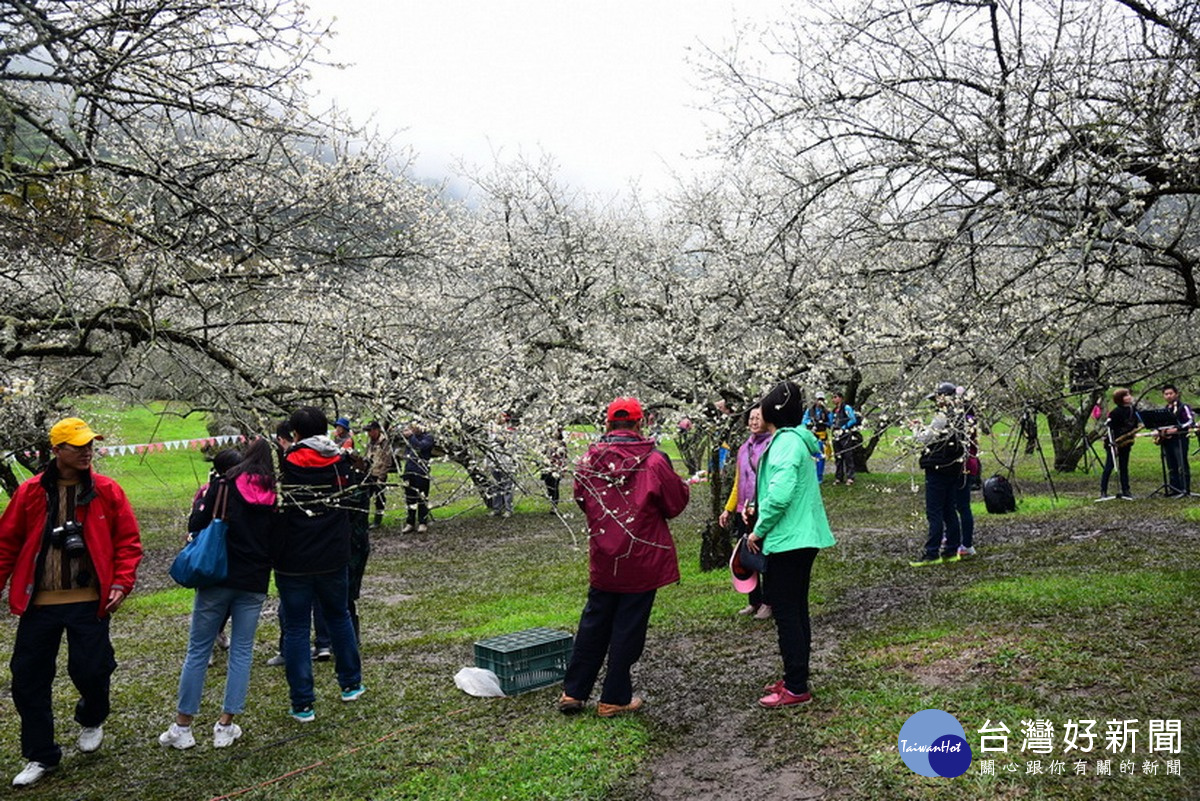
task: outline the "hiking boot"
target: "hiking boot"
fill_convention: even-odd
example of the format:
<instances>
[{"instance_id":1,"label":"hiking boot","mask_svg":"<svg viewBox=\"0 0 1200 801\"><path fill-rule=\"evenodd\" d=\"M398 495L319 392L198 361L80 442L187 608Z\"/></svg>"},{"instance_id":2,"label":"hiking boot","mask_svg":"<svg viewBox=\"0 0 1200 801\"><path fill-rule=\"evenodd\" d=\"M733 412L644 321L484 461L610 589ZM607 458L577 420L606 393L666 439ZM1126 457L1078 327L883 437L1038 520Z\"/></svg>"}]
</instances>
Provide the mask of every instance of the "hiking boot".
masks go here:
<instances>
[{"instance_id":1,"label":"hiking boot","mask_svg":"<svg viewBox=\"0 0 1200 801\"><path fill-rule=\"evenodd\" d=\"M35 761L30 761L25 766L12 780L13 787L25 787L33 785L37 782L47 773L55 769L55 766L51 766Z\"/></svg>"},{"instance_id":2,"label":"hiking boot","mask_svg":"<svg viewBox=\"0 0 1200 801\"><path fill-rule=\"evenodd\" d=\"M909 567L920 567L930 565L938 565L942 563L942 558L937 555L923 554L916 559L909 562Z\"/></svg>"},{"instance_id":3,"label":"hiking boot","mask_svg":"<svg viewBox=\"0 0 1200 801\"><path fill-rule=\"evenodd\" d=\"M168 747L172 747L180 750L184 750L195 746L196 742L190 726L180 726L176 723L172 723L168 730L160 735L158 739L161 746Z\"/></svg>"},{"instance_id":4,"label":"hiking boot","mask_svg":"<svg viewBox=\"0 0 1200 801\"><path fill-rule=\"evenodd\" d=\"M585 701L573 698L563 693L558 702L558 708L561 713L565 715L572 715L581 712L585 706Z\"/></svg>"},{"instance_id":5,"label":"hiking boot","mask_svg":"<svg viewBox=\"0 0 1200 801\"><path fill-rule=\"evenodd\" d=\"M312 722L315 718L315 713L311 705L299 707L291 707L289 715L299 722L304 723Z\"/></svg>"},{"instance_id":6,"label":"hiking boot","mask_svg":"<svg viewBox=\"0 0 1200 801\"><path fill-rule=\"evenodd\" d=\"M84 727L81 731L78 737L77 744L78 749L84 753L92 753L99 749L103 739L103 729L101 725L94 727Z\"/></svg>"},{"instance_id":7,"label":"hiking boot","mask_svg":"<svg viewBox=\"0 0 1200 801\"><path fill-rule=\"evenodd\" d=\"M957 554L960 559L967 557L975 556L976 554L975 548L972 546L968 547L964 547L960 546L958 550Z\"/></svg>"},{"instance_id":8,"label":"hiking boot","mask_svg":"<svg viewBox=\"0 0 1200 801\"><path fill-rule=\"evenodd\" d=\"M811 702L812 698L811 693L807 692L796 694L789 691L785 686L781 686L776 690L759 699L759 705L765 708L778 708L788 706L805 704Z\"/></svg>"},{"instance_id":9,"label":"hiking boot","mask_svg":"<svg viewBox=\"0 0 1200 801\"><path fill-rule=\"evenodd\" d=\"M758 609L754 615L754 618L758 620L764 620L771 619L773 615L772 608L769 604L762 604Z\"/></svg>"},{"instance_id":10,"label":"hiking boot","mask_svg":"<svg viewBox=\"0 0 1200 801\"><path fill-rule=\"evenodd\" d=\"M597 715L604 718L610 718L622 714L636 712L641 709L644 703L643 699L634 696L629 703L624 705L610 704L602 702L598 703L597 708Z\"/></svg>"},{"instance_id":11,"label":"hiking boot","mask_svg":"<svg viewBox=\"0 0 1200 801\"><path fill-rule=\"evenodd\" d=\"M365 691L365 686L360 683L358 685L342 688L340 697L343 702L352 702L357 700L362 696Z\"/></svg>"},{"instance_id":12,"label":"hiking boot","mask_svg":"<svg viewBox=\"0 0 1200 801\"><path fill-rule=\"evenodd\" d=\"M215 748L222 748L227 747L233 744L235 740L242 736L242 730L237 724L232 723L224 725L217 722L213 728L214 737L213 744Z\"/></svg>"}]
</instances>

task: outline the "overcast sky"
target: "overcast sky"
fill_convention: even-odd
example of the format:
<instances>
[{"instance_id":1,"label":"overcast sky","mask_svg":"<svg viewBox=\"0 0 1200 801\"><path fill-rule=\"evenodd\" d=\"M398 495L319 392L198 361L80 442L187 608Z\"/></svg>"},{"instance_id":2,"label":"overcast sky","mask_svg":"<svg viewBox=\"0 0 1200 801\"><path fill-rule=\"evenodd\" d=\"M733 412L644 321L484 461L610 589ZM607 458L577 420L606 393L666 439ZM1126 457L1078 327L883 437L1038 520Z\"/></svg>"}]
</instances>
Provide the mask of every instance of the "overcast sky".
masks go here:
<instances>
[{"instance_id":1,"label":"overcast sky","mask_svg":"<svg viewBox=\"0 0 1200 801\"><path fill-rule=\"evenodd\" d=\"M370 118L384 132L397 131L394 142L417 150L416 172L422 177L439 178L453 171L456 158L486 168L499 158L554 156L563 178L584 189L611 194L635 184L649 194L669 187L671 170L690 171L687 158L704 146L707 98L686 58L701 42L718 47L732 39L735 26L753 5L756 14L779 11L781 4L734 0L340 0L308 0L313 13L323 19L337 18L329 58L352 65L344 71L319 70L315 84L323 101L335 101L360 123Z\"/></svg>"}]
</instances>

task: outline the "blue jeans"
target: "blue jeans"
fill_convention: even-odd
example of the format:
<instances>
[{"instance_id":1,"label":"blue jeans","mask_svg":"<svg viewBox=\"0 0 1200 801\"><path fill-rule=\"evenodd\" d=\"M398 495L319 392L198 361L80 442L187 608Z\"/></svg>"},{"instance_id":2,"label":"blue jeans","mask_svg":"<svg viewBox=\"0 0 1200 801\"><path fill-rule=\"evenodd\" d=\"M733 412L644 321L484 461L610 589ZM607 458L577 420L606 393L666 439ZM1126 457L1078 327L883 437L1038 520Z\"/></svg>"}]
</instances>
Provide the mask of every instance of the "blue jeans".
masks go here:
<instances>
[{"instance_id":1,"label":"blue jeans","mask_svg":"<svg viewBox=\"0 0 1200 801\"><path fill-rule=\"evenodd\" d=\"M276 573L276 582L281 606L284 610L283 633L283 653L292 706L298 708L312 705L315 699L308 622L311 618L314 601L318 601L323 609L331 641L338 681L341 688L355 687L361 683L361 661L353 626L348 610L348 567L331 572L316 574L292 575Z\"/></svg>"},{"instance_id":2,"label":"blue jeans","mask_svg":"<svg viewBox=\"0 0 1200 801\"><path fill-rule=\"evenodd\" d=\"M940 471L929 469L925 470L925 501L928 526L928 535L924 550L926 555L933 557L938 555L944 533L946 541L944 551L948 554L955 554L961 543L961 535L958 517L956 510L956 494L963 477L961 470L956 469L956 464L946 471Z\"/></svg>"},{"instance_id":3,"label":"blue jeans","mask_svg":"<svg viewBox=\"0 0 1200 801\"><path fill-rule=\"evenodd\" d=\"M265 594L218 586L196 590L187 651L179 682L177 712L191 716L198 714L209 660L216 637L228 616L231 621L230 644L222 712L239 715L243 710L249 682L255 634Z\"/></svg>"}]
</instances>

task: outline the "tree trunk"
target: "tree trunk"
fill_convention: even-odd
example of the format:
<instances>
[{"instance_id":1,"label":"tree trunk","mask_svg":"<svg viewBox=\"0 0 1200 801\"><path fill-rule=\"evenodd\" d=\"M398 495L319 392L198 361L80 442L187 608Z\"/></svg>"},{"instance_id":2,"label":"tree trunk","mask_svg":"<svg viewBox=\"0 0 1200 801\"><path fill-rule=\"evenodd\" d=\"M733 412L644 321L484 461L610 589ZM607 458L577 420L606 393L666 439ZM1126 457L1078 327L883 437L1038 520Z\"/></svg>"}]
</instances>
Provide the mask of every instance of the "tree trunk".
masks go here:
<instances>
[{"instance_id":1,"label":"tree trunk","mask_svg":"<svg viewBox=\"0 0 1200 801\"><path fill-rule=\"evenodd\" d=\"M853 455L855 466L855 472L858 474L867 474L871 472L868 465L868 461L874 451L886 432L886 428L879 428L874 431L868 439L864 437L864 441L855 451Z\"/></svg>"},{"instance_id":2,"label":"tree trunk","mask_svg":"<svg viewBox=\"0 0 1200 801\"><path fill-rule=\"evenodd\" d=\"M7 460L0 460L0 484L9 497L12 498L20 483L12 467L12 463Z\"/></svg>"},{"instance_id":3,"label":"tree trunk","mask_svg":"<svg viewBox=\"0 0 1200 801\"><path fill-rule=\"evenodd\" d=\"M720 449L720 437L714 437L711 449L708 487L709 493L710 514L704 525L701 535L700 567L703 572L722 568L728 564L731 551L731 547L727 530L719 526L718 521L729 494L729 488L725 478L727 471L719 469ZM730 464L734 461L731 453Z\"/></svg>"},{"instance_id":4,"label":"tree trunk","mask_svg":"<svg viewBox=\"0 0 1200 801\"><path fill-rule=\"evenodd\" d=\"M1092 443L1097 437L1087 430L1091 417L1091 410L1099 400L1100 392L1094 389L1087 397L1086 402L1081 399L1079 407L1074 409L1066 403L1059 404L1050 413L1046 414L1047 426L1050 433L1053 453L1053 466L1055 471L1062 473L1075 471Z\"/></svg>"}]
</instances>

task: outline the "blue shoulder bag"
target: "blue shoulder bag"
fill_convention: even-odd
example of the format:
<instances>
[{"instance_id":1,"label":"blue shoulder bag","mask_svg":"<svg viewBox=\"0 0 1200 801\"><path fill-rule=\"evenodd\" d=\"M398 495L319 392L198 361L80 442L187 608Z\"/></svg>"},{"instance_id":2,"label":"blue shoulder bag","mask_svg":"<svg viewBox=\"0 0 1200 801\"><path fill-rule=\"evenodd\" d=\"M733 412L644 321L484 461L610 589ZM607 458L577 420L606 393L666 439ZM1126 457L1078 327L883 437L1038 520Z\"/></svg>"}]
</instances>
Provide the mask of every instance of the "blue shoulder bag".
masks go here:
<instances>
[{"instance_id":1,"label":"blue shoulder bag","mask_svg":"<svg viewBox=\"0 0 1200 801\"><path fill-rule=\"evenodd\" d=\"M203 588L213 586L224 581L228 574L228 556L226 547L227 525L224 519L227 509L228 485L223 481L218 488L215 500L212 520L200 531L191 535L188 541L175 559L169 571L171 577L182 586L190 588Z\"/></svg>"}]
</instances>

